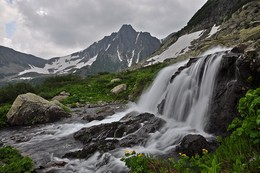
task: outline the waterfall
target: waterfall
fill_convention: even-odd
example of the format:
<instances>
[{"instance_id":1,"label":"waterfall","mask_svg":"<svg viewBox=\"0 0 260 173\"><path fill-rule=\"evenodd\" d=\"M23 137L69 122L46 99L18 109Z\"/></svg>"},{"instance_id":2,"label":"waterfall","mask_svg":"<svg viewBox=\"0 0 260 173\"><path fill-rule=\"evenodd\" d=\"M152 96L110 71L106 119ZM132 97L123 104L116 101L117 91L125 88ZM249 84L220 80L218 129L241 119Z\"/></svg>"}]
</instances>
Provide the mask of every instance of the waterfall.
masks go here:
<instances>
[{"instance_id":1,"label":"waterfall","mask_svg":"<svg viewBox=\"0 0 260 173\"><path fill-rule=\"evenodd\" d=\"M182 61L184 62L177 63L170 66L166 67L159 72L156 78L148 90L143 93L140 98L137 104L138 105L137 108L139 111L140 112L149 112L155 114L156 114L157 110L157 106L160 102L165 96L163 93L165 92L170 80L171 76L177 71L179 67L184 65L188 61Z\"/></svg>"},{"instance_id":2,"label":"waterfall","mask_svg":"<svg viewBox=\"0 0 260 173\"><path fill-rule=\"evenodd\" d=\"M223 53L215 53L215 54L204 56L200 58L189 66L177 72L180 73L175 76L171 82L169 81L178 68L184 64L184 62L165 68L159 73L152 86L141 97L137 105L139 109L151 112L167 120L167 125L159 132L152 135L147 144L146 149L153 153L157 151L165 151L178 144L184 135L193 133L205 135L205 137L210 136L204 132L204 128L207 122L207 115L211 99L211 97L214 87L215 80L220 64ZM157 107L162 102L164 102L162 115L159 114Z\"/></svg>"},{"instance_id":3,"label":"waterfall","mask_svg":"<svg viewBox=\"0 0 260 173\"><path fill-rule=\"evenodd\" d=\"M185 69L178 75L176 77L166 90L166 94L165 105L164 109L163 116L174 119L177 121L183 121L198 130L203 130L204 128L206 116L214 86L215 79L219 66L221 60L222 54L212 54L214 55L205 56L201 58L196 62L189 67Z\"/></svg>"}]
</instances>

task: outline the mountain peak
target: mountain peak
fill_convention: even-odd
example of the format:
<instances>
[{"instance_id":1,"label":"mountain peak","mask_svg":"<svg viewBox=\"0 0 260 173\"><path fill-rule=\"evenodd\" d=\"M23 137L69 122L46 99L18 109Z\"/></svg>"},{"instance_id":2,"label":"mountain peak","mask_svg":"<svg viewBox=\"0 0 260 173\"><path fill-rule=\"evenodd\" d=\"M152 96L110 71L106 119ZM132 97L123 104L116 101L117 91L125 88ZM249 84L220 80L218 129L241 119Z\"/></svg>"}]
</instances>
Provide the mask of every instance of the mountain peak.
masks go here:
<instances>
[{"instance_id":1,"label":"mountain peak","mask_svg":"<svg viewBox=\"0 0 260 173\"><path fill-rule=\"evenodd\" d=\"M124 33L127 32L136 32L133 27L129 24L126 24L122 25L122 26L119 31L119 33L124 32Z\"/></svg>"}]
</instances>

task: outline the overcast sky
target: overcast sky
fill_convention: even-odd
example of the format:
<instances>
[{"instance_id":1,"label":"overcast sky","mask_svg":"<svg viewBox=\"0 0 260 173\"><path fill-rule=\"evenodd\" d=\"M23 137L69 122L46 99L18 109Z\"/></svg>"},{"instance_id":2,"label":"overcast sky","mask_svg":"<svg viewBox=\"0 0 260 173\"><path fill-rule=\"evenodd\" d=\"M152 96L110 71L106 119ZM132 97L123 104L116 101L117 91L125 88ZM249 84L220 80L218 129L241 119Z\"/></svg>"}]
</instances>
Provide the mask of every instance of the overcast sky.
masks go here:
<instances>
[{"instance_id":1,"label":"overcast sky","mask_svg":"<svg viewBox=\"0 0 260 173\"><path fill-rule=\"evenodd\" d=\"M149 32L154 36L158 38L163 38L173 32L177 31L186 25L188 21L194 14L207 0L0 0L0 45L10 47L16 50L35 55L46 59L58 56L63 56L86 48L96 41L98 41L105 36L118 31L123 24L131 24L135 30Z\"/></svg>"}]
</instances>

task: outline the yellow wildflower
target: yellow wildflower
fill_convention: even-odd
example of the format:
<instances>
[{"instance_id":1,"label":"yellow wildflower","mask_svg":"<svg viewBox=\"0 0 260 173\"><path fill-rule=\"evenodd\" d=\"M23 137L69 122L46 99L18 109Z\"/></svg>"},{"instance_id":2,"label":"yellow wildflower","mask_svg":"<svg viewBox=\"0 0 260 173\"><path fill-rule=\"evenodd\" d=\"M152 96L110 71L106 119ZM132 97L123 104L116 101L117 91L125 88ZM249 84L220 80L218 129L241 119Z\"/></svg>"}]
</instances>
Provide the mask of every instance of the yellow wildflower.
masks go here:
<instances>
[{"instance_id":1,"label":"yellow wildflower","mask_svg":"<svg viewBox=\"0 0 260 173\"><path fill-rule=\"evenodd\" d=\"M138 157L143 157L145 155L141 153L140 154L139 152Z\"/></svg>"},{"instance_id":2,"label":"yellow wildflower","mask_svg":"<svg viewBox=\"0 0 260 173\"><path fill-rule=\"evenodd\" d=\"M202 149L202 151L204 154L208 153L208 150L206 149Z\"/></svg>"},{"instance_id":3,"label":"yellow wildflower","mask_svg":"<svg viewBox=\"0 0 260 173\"><path fill-rule=\"evenodd\" d=\"M133 151L130 150L125 150L125 154L129 154Z\"/></svg>"},{"instance_id":4,"label":"yellow wildflower","mask_svg":"<svg viewBox=\"0 0 260 173\"><path fill-rule=\"evenodd\" d=\"M129 155L127 156L132 155L136 154L135 150L125 150L125 155Z\"/></svg>"},{"instance_id":5,"label":"yellow wildflower","mask_svg":"<svg viewBox=\"0 0 260 173\"><path fill-rule=\"evenodd\" d=\"M131 154L133 155L136 154L135 150L132 150Z\"/></svg>"},{"instance_id":6,"label":"yellow wildflower","mask_svg":"<svg viewBox=\"0 0 260 173\"><path fill-rule=\"evenodd\" d=\"M182 157L186 157L188 155L184 154L181 154Z\"/></svg>"}]
</instances>

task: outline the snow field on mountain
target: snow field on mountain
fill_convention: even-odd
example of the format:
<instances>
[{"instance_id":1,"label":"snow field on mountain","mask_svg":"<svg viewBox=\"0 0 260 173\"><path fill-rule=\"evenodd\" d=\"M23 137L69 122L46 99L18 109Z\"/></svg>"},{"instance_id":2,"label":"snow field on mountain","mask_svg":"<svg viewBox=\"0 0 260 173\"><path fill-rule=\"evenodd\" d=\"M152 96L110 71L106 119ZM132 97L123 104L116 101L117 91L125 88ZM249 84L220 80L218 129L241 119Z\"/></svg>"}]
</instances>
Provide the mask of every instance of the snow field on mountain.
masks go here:
<instances>
[{"instance_id":1,"label":"snow field on mountain","mask_svg":"<svg viewBox=\"0 0 260 173\"><path fill-rule=\"evenodd\" d=\"M198 39L202 34L205 31L203 30L184 35L178 38L178 40L164 51L164 52L149 59L146 61L150 62L149 65L156 64L154 63L162 62L167 59L172 58L174 58L185 53L189 50L189 46L191 46L191 42L194 40Z\"/></svg>"},{"instance_id":2,"label":"snow field on mountain","mask_svg":"<svg viewBox=\"0 0 260 173\"><path fill-rule=\"evenodd\" d=\"M68 72L72 67L78 69L79 69L85 66L89 66L91 65L96 61L97 55L93 57L86 62L79 62L83 59L82 58L78 58L78 56L73 56L70 55L56 59L53 63L49 64L47 64L42 68L37 67L30 65L30 69L25 70L19 73L19 75L23 75L23 74L31 72L35 72L41 74L63 74Z\"/></svg>"}]
</instances>

